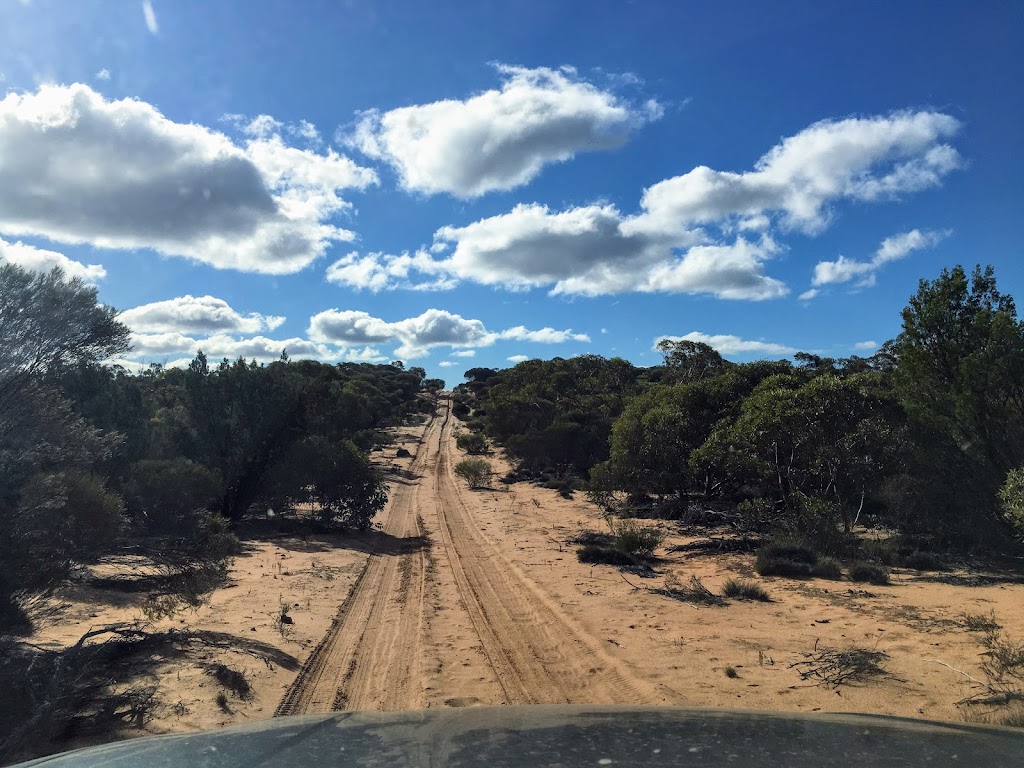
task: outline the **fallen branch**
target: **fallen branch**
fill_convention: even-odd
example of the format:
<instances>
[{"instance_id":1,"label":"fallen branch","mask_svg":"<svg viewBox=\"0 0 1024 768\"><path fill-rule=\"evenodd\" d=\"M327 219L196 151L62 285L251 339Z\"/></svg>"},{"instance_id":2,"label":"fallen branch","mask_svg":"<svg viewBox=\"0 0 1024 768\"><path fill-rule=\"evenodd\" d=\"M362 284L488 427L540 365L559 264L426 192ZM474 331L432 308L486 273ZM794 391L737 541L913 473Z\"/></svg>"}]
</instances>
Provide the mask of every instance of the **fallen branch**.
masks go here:
<instances>
[{"instance_id":1,"label":"fallen branch","mask_svg":"<svg viewBox=\"0 0 1024 768\"><path fill-rule=\"evenodd\" d=\"M846 684L862 682L871 677L884 677L901 682L906 681L888 672L883 665L889 658L888 654L882 651L854 648L841 651L826 649L821 651L802 654L806 660L791 663L789 668L803 668L798 671L802 680L817 678L818 684L834 689Z\"/></svg>"}]
</instances>

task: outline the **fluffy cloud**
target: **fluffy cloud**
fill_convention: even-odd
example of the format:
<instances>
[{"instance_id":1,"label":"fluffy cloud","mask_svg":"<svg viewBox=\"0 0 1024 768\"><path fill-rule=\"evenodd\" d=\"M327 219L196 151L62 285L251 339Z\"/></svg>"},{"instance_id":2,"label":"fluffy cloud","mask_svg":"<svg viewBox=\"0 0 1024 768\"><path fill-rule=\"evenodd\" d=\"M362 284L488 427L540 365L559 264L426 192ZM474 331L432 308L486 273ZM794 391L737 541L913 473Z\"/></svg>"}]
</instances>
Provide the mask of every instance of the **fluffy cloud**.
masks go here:
<instances>
[{"instance_id":1,"label":"fluffy cloud","mask_svg":"<svg viewBox=\"0 0 1024 768\"><path fill-rule=\"evenodd\" d=\"M35 247L21 242L10 243L0 238L0 263L11 263L34 272L47 272L58 266L70 277L76 277L93 284L107 275L103 266L94 264L87 265L71 259L60 253Z\"/></svg>"},{"instance_id":2,"label":"fluffy cloud","mask_svg":"<svg viewBox=\"0 0 1024 768\"><path fill-rule=\"evenodd\" d=\"M458 365L457 361L445 360L438 363L439 367L447 368L450 367L454 367Z\"/></svg>"},{"instance_id":3,"label":"fluffy cloud","mask_svg":"<svg viewBox=\"0 0 1024 768\"><path fill-rule=\"evenodd\" d=\"M84 84L68 86L44 85L36 93L10 93L0 101L0 167L4 167L4 184L0 186L0 232L16 235L40 235L59 242L84 243L110 248L151 248L167 255L182 256L218 267L277 274L297 272L322 255L332 241L353 239L352 233L328 223L330 218L351 206L338 195L343 189L361 189L377 181L375 173L330 150L325 155L285 145L279 134L254 137L241 147L222 134L200 125L173 123L149 104L136 100L107 100Z\"/></svg>"},{"instance_id":4,"label":"fluffy cloud","mask_svg":"<svg viewBox=\"0 0 1024 768\"><path fill-rule=\"evenodd\" d=\"M285 350L290 358L301 359L334 360L344 356L330 346L312 342L306 339L296 338L277 340L259 336L240 338L226 334L215 334L201 339L176 332L134 333L132 337L132 350L127 357L132 360L163 363L172 357L188 360L201 350L212 360L245 358L264 362L278 359Z\"/></svg>"},{"instance_id":5,"label":"fluffy cloud","mask_svg":"<svg viewBox=\"0 0 1024 768\"><path fill-rule=\"evenodd\" d=\"M400 357L412 359L425 356L433 348L447 346L458 348L490 346L500 340L512 339L540 343L563 343L567 341L590 342L588 335L548 328L532 331L520 326L500 332L489 332L480 320L468 319L444 310L430 309L418 316L394 322L388 322L362 311L342 311L331 309L312 316L307 334L309 338L318 343L346 345L399 343L394 353Z\"/></svg>"},{"instance_id":6,"label":"fluffy cloud","mask_svg":"<svg viewBox=\"0 0 1024 768\"><path fill-rule=\"evenodd\" d=\"M476 350L468 349L470 350L465 350L453 351L450 355L451 357L470 358L476 356Z\"/></svg>"},{"instance_id":7,"label":"fluffy cloud","mask_svg":"<svg viewBox=\"0 0 1024 768\"><path fill-rule=\"evenodd\" d=\"M551 293L592 296L630 292L704 293L727 299L764 300L787 295L787 286L767 274L766 263L783 250L777 231L800 230L813 235L826 227L833 214L830 206L841 200L879 201L939 184L943 176L960 165L959 154L944 141L960 128L956 120L944 114L924 111L816 123L772 148L746 173L723 172L701 167L645 189L638 212L628 216L609 204L591 204L554 212L541 204L519 204L509 211L459 227L445 226L435 232L433 245L400 255L351 253L330 267L327 279L347 286L377 290L396 288L445 289L464 280L516 290L549 286Z\"/></svg>"},{"instance_id":8,"label":"fluffy cloud","mask_svg":"<svg viewBox=\"0 0 1024 768\"><path fill-rule=\"evenodd\" d=\"M865 287L875 284L875 274L884 264L904 258L914 251L933 246L949 235L950 231L922 231L915 229L908 232L885 238L869 262L853 260L840 255L837 260L820 262L815 266L812 282L812 286L819 286L844 283L859 278L858 287Z\"/></svg>"},{"instance_id":9,"label":"fluffy cloud","mask_svg":"<svg viewBox=\"0 0 1024 768\"><path fill-rule=\"evenodd\" d=\"M620 146L634 129L661 116L661 108L654 100L638 106L580 79L571 67L529 69L498 64L497 69L503 80L500 89L489 90L464 100L447 100L401 108L386 112L372 111L364 114L349 142L371 157L384 160L395 168L405 189L428 194L447 193L463 198L477 197L493 190L507 190L530 182L547 164L569 160L578 152L610 149Z\"/></svg>"},{"instance_id":10,"label":"fluffy cloud","mask_svg":"<svg viewBox=\"0 0 1024 768\"><path fill-rule=\"evenodd\" d=\"M529 356L520 354L511 356L506 358L509 362L516 363L523 362L530 359Z\"/></svg>"},{"instance_id":11,"label":"fluffy cloud","mask_svg":"<svg viewBox=\"0 0 1024 768\"><path fill-rule=\"evenodd\" d=\"M876 349L880 346L876 341L870 340L858 342L853 345L853 349L860 351L872 351Z\"/></svg>"},{"instance_id":12,"label":"fluffy cloud","mask_svg":"<svg viewBox=\"0 0 1024 768\"><path fill-rule=\"evenodd\" d=\"M755 340L746 340L734 335L718 334L710 334L694 331L682 336L663 336L655 340L654 350L660 340L701 342L709 345L724 356L746 356L752 354L781 355L790 356L799 350L782 344Z\"/></svg>"},{"instance_id":13,"label":"fluffy cloud","mask_svg":"<svg viewBox=\"0 0 1024 768\"><path fill-rule=\"evenodd\" d=\"M950 116L935 112L899 112L888 116L821 121L782 141L759 159L752 171L740 173L717 171L702 165L683 175L657 183L644 192L641 205L645 213L645 225L669 232L682 225L738 220L763 228L766 214L781 216L783 227L818 233L827 226L830 214L826 206L840 199L872 201L894 197L940 184L942 177L962 164L958 152L943 141L958 132L960 123Z\"/></svg>"},{"instance_id":14,"label":"fluffy cloud","mask_svg":"<svg viewBox=\"0 0 1024 768\"><path fill-rule=\"evenodd\" d=\"M442 274L446 266L433 260L428 253L422 251L415 254L390 255L378 252L361 256L356 252L349 253L329 266L325 278L330 282L361 290L376 292L386 289L433 290L446 290L456 287L458 279ZM436 277L415 281L409 277L411 271Z\"/></svg>"},{"instance_id":15,"label":"fluffy cloud","mask_svg":"<svg viewBox=\"0 0 1024 768\"><path fill-rule=\"evenodd\" d=\"M258 313L241 314L235 310L224 300L210 296L195 297L185 296L139 306L121 313L120 320L137 333L160 333L170 331L182 333L202 333L207 334L240 333L247 334L276 329L285 321L285 317L265 316Z\"/></svg>"}]
</instances>

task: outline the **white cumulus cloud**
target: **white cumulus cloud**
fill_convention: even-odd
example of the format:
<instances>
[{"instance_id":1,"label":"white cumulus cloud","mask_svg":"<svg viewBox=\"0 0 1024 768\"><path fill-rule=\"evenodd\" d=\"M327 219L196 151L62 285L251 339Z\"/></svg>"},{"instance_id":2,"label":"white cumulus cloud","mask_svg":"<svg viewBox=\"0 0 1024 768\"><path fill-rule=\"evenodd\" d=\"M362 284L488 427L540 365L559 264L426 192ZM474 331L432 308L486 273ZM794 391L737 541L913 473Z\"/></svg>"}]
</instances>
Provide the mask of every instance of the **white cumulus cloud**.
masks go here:
<instances>
[{"instance_id":1,"label":"white cumulus cloud","mask_svg":"<svg viewBox=\"0 0 1024 768\"><path fill-rule=\"evenodd\" d=\"M465 350L453 351L450 355L451 357L470 358L476 356L476 350L468 349L470 350Z\"/></svg>"},{"instance_id":2,"label":"white cumulus cloud","mask_svg":"<svg viewBox=\"0 0 1024 768\"><path fill-rule=\"evenodd\" d=\"M67 276L81 279L89 283L94 283L106 277L106 271L103 266L95 264L85 264L71 259L60 253L35 247L19 241L11 243L0 238L0 263L11 263L33 272L47 272L59 266Z\"/></svg>"},{"instance_id":3,"label":"white cumulus cloud","mask_svg":"<svg viewBox=\"0 0 1024 768\"><path fill-rule=\"evenodd\" d=\"M783 226L814 233L826 228L830 217L829 204L844 198L869 201L891 198L939 184L944 176L962 164L958 152L944 141L958 132L960 123L949 115L932 111L905 112L885 116L821 121L780 142L758 160L751 172L717 171L702 165L683 175L657 183L644 192L641 205L646 215L644 225L671 232L682 225L740 220L763 229L766 215L780 215Z\"/></svg>"},{"instance_id":4,"label":"white cumulus cloud","mask_svg":"<svg viewBox=\"0 0 1024 768\"><path fill-rule=\"evenodd\" d=\"M886 238L869 261L860 261L847 258L841 255L834 261L819 262L815 267L812 282L812 286L819 286L844 283L859 278L858 286L863 287L873 285L875 281L875 274L884 264L902 259L914 251L930 247L949 236L950 231L914 230Z\"/></svg>"},{"instance_id":5,"label":"white cumulus cloud","mask_svg":"<svg viewBox=\"0 0 1024 768\"><path fill-rule=\"evenodd\" d=\"M167 364L168 359L176 364L180 360L188 361L200 350L213 362L225 358L232 360L241 357L247 360L254 359L260 362L268 362L278 359L284 351L293 359L337 360L343 355L329 346L300 338L272 339L262 336L242 338L227 334L215 334L205 337L197 337L175 332L158 333L133 333L131 339L132 349L125 359L141 362L157 362Z\"/></svg>"},{"instance_id":6,"label":"white cumulus cloud","mask_svg":"<svg viewBox=\"0 0 1024 768\"><path fill-rule=\"evenodd\" d=\"M249 334L267 330L272 331L285 322L284 317L262 315L258 313L241 314L234 309L225 300L210 296L195 297L188 295L136 307L123 311L119 319L137 333L161 333L172 331L183 333L236 333Z\"/></svg>"},{"instance_id":7,"label":"white cumulus cloud","mask_svg":"<svg viewBox=\"0 0 1024 768\"><path fill-rule=\"evenodd\" d=\"M350 253L329 268L328 279L339 284L376 291L395 288L446 289L466 280L513 290L547 287L552 294L595 296L628 292L701 293L727 299L762 300L788 295L787 285L768 274L767 263L786 248L778 234L795 228L814 235L827 227L838 201L881 201L939 184L944 176L962 164L957 151L945 141L960 129L956 119L937 112L922 111L818 122L777 144L747 172L716 171L702 166L680 176L658 182L643 192L638 213L626 215L609 203L595 203L554 211L538 203L520 203L508 211L461 226L445 226L436 231L432 244L402 255Z\"/></svg>"},{"instance_id":8,"label":"white cumulus cloud","mask_svg":"<svg viewBox=\"0 0 1024 768\"><path fill-rule=\"evenodd\" d=\"M534 331L519 326L500 332L489 332L480 320L467 318L439 309L429 309L417 316L390 323L363 311L331 309L311 316L308 337L318 343L346 345L398 343L395 354L402 358L412 359L425 356L435 347L472 348L490 346L501 340L511 339L539 343L589 342L587 335L547 328Z\"/></svg>"},{"instance_id":9,"label":"white cumulus cloud","mask_svg":"<svg viewBox=\"0 0 1024 768\"><path fill-rule=\"evenodd\" d=\"M519 355L513 355L506 358L509 362L516 363L523 362L530 359L528 355L517 354Z\"/></svg>"},{"instance_id":10,"label":"white cumulus cloud","mask_svg":"<svg viewBox=\"0 0 1024 768\"><path fill-rule=\"evenodd\" d=\"M285 145L279 134L253 138L240 147L223 134L200 125L173 122L145 102L131 99L109 100L82 83L68 86L43 85L34 93L9 93L0 102L0 165L4 170L4 182L0 187L0 233L21 236L43 236L55 241L125 249L151 248L167 255L187 257L216 267L275 274L295 273L321 256L333 241L353 239L353 233L331 224L329 219L351 207L339 194L343 189L362 189L377 182L376 174L331 150L322 154Z\"/></svg>"},{"instance_id":11,"label":"white cumulus cloud","mask_svg":"<svg viewBox=\"0 0 1024 768\"><path fill-rule=\"evenodd\" d=\"M662 336L655 340L654 349L657 349L657 343L663 340L701 342L710 346L724 356L748 356L752 354L785 355L791 355L798 351L796 348L777 343L758 340L748 340L734 335L722 334L708 334L698 331L694 331L682 336Z\"/></svg>"},{"instance_id":12,"label":"white cumulus cloud","mask_svg":"<svg viewBox=\"0 0 1024 768\"><path fill-rule=\"evenodd\" d=\"M349 142L371 157L386 161L395 168L405 189L428 194L448 193L461 198L473 198L494 190L505 190L524 185L537 176L545 165L570 159L578 152L610 149L620 146L637 127L661 116L661 108L654 100L638 106L579 78L574 69L527 68L496 65L503 81L499 89L492 89L463 100L452 99L390 110L365 112Z\"/></svg>"},{"instance_id":13,"label":"white cumulus cloud","mask_svg":"<svg viewBox=\"0 0 1024 768\"><path fill-rule=\"evenodd\" d=\"M860 351L872 351L876 349L880 346L876 341L870 340L858 342L853 345L853 349Z\"/></svg>"}]
</instances>

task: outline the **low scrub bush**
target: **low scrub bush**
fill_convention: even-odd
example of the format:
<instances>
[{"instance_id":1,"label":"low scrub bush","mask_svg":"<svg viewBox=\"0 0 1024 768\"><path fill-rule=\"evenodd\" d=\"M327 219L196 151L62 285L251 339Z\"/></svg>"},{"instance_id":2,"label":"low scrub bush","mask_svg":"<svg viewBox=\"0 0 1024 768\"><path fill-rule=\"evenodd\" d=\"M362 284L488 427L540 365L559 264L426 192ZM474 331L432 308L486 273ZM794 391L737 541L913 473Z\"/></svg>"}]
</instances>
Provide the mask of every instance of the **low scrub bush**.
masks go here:
<instances>
[{"instance_id":1,"label":"low scrub bush","mask_svg":"<svg viewBox=\"0 0 1024 768\"><path fill-rule=\"evenodd\" d=\"M458 448L469 454L477 455L487 453L488 449L487 441L482 434L474 432L465 432L458 435L456 442Z\"/></svg>"},{"instance_id":2,"label":"low scrub bush","mask_svg":"<svg viewBox=\"0 0 1024 768\"><path fill-rule=\"evenodd\" d=\"M801 541L780 540L771 542L758 550L755 566L755 571L764 576L781 576L793 578L819 578L837 580L842 578L842 565L835 557L821 555L816 549Z\"/></svg>"},{"instance_id":3,"label":"low scrub bush","mask_svg":"<svg viewBox=\"0 0 1024 768\"><path fill-rule=\"evenodd\" d=\"M812 566L806 563L775 557L769 557L759 554L755 562L755 571L763 576L779 576L795 578L809 578L812 574Z\"/></svg>"},{"instance_id":4,"label":"low scrub bush","mask_svg":"<svg viewBox=\"0 0 1024 768\"><path fill-rule=\"evenodd\" d=\"M771 598L768 592L759 585L753 582L732 579L728 579L722 587L722 593L725 597L744 600L751 600L763 602L771 602Z\"/></svg>"},{"instance_id":5,"label":"low scrub bush","mask_svg":"<svg viewBox=\"0 0 1024 768\"><path fill-rule=\"evenodd\" d=\"M656 549L664 541L664 533L657 528L639 525L632 520L623 520L613 524L612 528L614 537L613 546L619 550L635 557L650 558Z\"/></svg>"},{"instance_id":6,"label":"low scrub bush","mask_svg":"<svg viewBox=\"0 0 1024 768\"><path fill-rule=\"evenodd\" d=\"M883 567L875 563L861 562L857 562L850 566L849 574L852 581L859 582L864 582L876 585L886 585L890 583L888 571Z\"/></svg>"},{"instance_id":7,"label":"low scrub bush","mask_svg":"<svg viewBox=\"0 0 1024 768\"><path fill-rule=\"evenodd\" d=\"M577 557L580 562L595 564L604 564L624 566L630 566L639 564L637 558L614 547L592 544L588 544L581 547L577 552Z\"/></svg>"},{"instance_id":8,"label":"low scrub bush","mask_svg":"<svg viewBox=\"0 0 1024 768\"><path fill-rule=\"evenodd\" d=\"M652 592L666 596L679 601L719 607L726 605L726 600L707 589L700 579L695 576L691 576L688 582L684 583L674 574L669 574L665 580L663 588L651 590Z\"/></svg>"},{"instance_id":9,"label":"low scrub bush","mask_svg":"<svg viewBox=\"0 0 1024 768\"><path fill-rule=\"evenodd\" d=\"M812 576L813 567L818 561L818 555L814 550L800 543L785 541L773 541L761 548L757 553L755 564L755 571L764 576L781 576L797 578L807 578Z\"/></svg>"},{"instance_id":10,"label":"low scrub bush","mask_svg":"<svg viewBox=\"0 0 1024 768\"><path fill-rule=\"evenodd\" d=\"M898 555L895 545L891 540L870 539L864 540L861 544L861 554L866 560L878 562L886 566L890 566L895 565Z\"/></svg>"},{"instance_id":11,"label":"low scrub bush","mask_svg":"<svg viewBox=\"0 0 1024 768\"><path fill-rule=\"evenodd\" d=\"M993 611L988 614L977 614L963 613L962 618L963 626L970 631L976 631L989 633L998 631L1002 627L997 621Z\"/></svg>"},{"instance_id":12,"label":"low scrub bush","mask_svg":"<svg viewBox=\"0 0 1024 768\"><path fill-rule=\"evenodd\" d=\"M454 468L455 473L466 481L471 489L487 487L492 477L493 471L489 462L483 459L465 459L456 464Z\"/></svg>"},{"instance_id":13,"label":"low scrub bush","mask_svg":"<svg viewBox=\"0 0 1024 768\"><path fill-rule=\"evenodd\" d=\"M826 556L819 557L817 562L811 567L811 576L818 578L832 580L841 580L843 575L841 563L836 558Z\"/></svg>"}]
</instances>

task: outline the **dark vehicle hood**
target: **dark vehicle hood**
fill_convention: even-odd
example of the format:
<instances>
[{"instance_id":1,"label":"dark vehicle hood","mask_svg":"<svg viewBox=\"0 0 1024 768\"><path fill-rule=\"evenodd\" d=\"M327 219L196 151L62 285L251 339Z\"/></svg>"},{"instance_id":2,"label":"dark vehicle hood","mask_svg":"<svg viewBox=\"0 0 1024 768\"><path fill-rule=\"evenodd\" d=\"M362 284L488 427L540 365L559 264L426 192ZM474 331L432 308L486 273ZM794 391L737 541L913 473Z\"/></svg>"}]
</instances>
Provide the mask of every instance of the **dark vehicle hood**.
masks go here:
<instances>
[{"instance_id":1,"label":"dark vehicle hood","mask_svg":"<svg viewBox=\"0 0 1024 768\"><path fill-rule=\"evenodd\" d=\"M568 706L486 707L393 713L352 712L279 718L205 733L156 737L124 741L36 760L22 765L59 766L253 768L260 766L484 766L488 768L552 766L840 766L1019 766L1024 764L1024 731L864 715L809 715L702 709L572 705Z\"/></svg>"}]
</instances>

